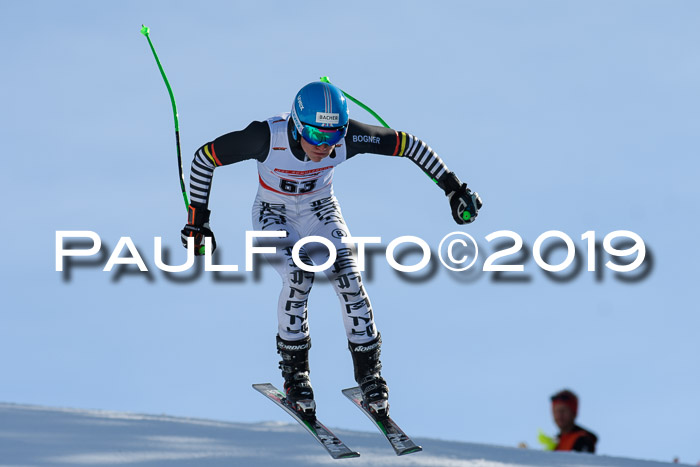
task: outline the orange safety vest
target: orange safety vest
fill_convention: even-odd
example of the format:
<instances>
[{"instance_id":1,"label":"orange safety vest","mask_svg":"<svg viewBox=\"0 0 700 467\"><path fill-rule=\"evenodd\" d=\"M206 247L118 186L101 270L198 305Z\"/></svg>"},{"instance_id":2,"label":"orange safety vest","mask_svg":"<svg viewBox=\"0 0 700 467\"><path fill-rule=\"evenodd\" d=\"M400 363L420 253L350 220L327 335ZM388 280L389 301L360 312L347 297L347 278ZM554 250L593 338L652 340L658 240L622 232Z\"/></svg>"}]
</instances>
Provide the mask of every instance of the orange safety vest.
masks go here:
<instances>
[{"instance_id":1,"label":"orange safety vest","mask_svg":"<svg viewBox=\"0 0 700 467\"><path fill-rule=\"evenodd\" d=\"M558 443L554 450L557 451L572 451L574 448L578 440L583 437L591 437L593 453L595 450L595 445L597 441L597 436L578 426L575 426L573 431L563 434L559 434Z\"/></svg>"}]
</instances>

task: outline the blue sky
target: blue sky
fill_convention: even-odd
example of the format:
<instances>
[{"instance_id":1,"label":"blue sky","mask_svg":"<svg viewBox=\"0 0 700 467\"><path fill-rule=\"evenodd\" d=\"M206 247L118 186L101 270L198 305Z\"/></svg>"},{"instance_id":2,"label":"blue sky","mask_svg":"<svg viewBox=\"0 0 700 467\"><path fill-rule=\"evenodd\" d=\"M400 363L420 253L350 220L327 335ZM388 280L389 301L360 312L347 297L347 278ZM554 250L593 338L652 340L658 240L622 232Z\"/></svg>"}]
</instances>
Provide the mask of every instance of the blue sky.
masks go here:
<instances>
[{"instance_id":1,"label":"blue sky","mask_svg":"<svg viewBox=\"0 0 700 467\"><path fill-rule=\"evenodd\" d=\"M548 279L529 256L525 264L528 283L495 283L492 272L456 277L440 268L432 280L412 283L399 279L385 261L379 261L367 286L385 342L383 358L392 393L392 411L408 431L417 435L508 445L524 441L535 447L537 428L554 433L547 396L566 386L582 397L579 421L600 435L600 453L697 463L700 328L695 295L698 233L697 141L700 65L696 49L700 8L695 2L496 2L356 2L349 6L317 2L256 4L235 2L157 2L108 5L85 2L2 2L0 19L2 114L6 234L9 238L1 275L6 301L0 316L0 397L1 401L255 421L285 418L249 387L253 382L280 382L274 345L279 278L267 267L258 280L243 272L236 281L216 282L210 272L189 283L174 283L153 267L151 275L106 273L101 266L76 268L69 282L54 270L56 230L93 230L112 249L122 235L132 237L149 266L153 266L153 238L160 235L176 259L185 260L178 236L186 217L178 185L171 110L168 96L140 27L145 22L173 87L178 105L186 173L194 149L218 136L289 109L298 88L324 75L375 109L391 126L425 139L457 174L483 196L485 206L475 225L455 226L445 197L411 162L371 155L359 156L336 170L335 189L352 234L391 240L402 235L418 235L436 248L442 236L459 229L476 237L487 254L494 250L483 237L497 230L515 230L529 247L546 230L563 230L584 253L583 232L636 231L653 254L653 270L644 281L625 283L606 270L601 281L585 269L565 284ZM309 304L313 339L312 374L321 416L332 426L371 429L339 392L354 383L337 301L331 287L317 283ZM255 165L249 162L217 170L210 208L223 263L244 264L244 238L257 185ZM367 113L351 106L351 117L373 124Z\"/></svg>"}]
</instances>

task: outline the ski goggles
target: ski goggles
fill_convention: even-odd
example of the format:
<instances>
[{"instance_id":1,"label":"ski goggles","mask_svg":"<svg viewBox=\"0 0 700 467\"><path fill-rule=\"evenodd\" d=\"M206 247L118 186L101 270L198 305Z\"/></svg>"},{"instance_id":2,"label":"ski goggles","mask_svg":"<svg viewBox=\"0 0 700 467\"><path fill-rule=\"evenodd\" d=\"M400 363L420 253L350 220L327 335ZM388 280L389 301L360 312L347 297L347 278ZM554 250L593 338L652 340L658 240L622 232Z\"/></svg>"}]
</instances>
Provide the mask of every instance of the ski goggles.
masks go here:
<instances>
[{"instance_id":1,"label":"ski goggles","mask_svg":"<svg viewBox=\"0 0 700 467\"><path fill-rule=\"evenodd\" d=\"M325 144L333 146L339 143L345 136L347 132L347 125L339 128L323 128L315 127L304 123L301 134L306 142L315 146L319 146Z\"/></svg>"}]
</instances>

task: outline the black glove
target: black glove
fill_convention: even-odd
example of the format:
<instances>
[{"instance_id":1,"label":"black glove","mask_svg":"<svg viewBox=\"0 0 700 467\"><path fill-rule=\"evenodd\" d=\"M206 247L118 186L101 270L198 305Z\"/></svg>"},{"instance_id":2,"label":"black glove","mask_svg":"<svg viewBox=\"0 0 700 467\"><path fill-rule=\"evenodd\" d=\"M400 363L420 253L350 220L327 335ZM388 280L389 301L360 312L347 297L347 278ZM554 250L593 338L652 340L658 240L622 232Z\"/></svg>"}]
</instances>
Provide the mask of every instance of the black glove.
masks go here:
<instances>
[{"instance_id":1,"label":"black glove","mask_svg":"<svg viewBox=\"0 0 700 467\"><path fill-rule=\"evenodd\" d=\"M467 186L465 182L459 189L448 195L453 217L458 224L465 224L472 223L478 215L478 210L482 208L483 203L478 193L472 192Z\"/></svg>"},{"instance_id":2,"label":"black glove","mask_svg":"<svg viewBox=\"0 0 700 467\"><path fill-rule=\"evenodd\" d=\"M194 237L195 255L197 256L204 255L204 237L211 237L211 254L216 250L216 243L214 235L210 228L209 223L210 211L204 207L198 207L190 205L188 209L188 222L181 232L181 240L184 247L187 248L187 237Z\"/></svg>"},{"instance_id":3,"label":"black glove","mask_svg":"<svg viewBox=\"0 0 700 467\"><path fill-rule=\"evenodd\" d=\"M465 224L472 223L478 215L478 211L483 207L483 203L478 193L473 192L468 188L466 183L461 183L452 171L445 180L445 192L448 197L454 220L459 224Z\"/></svg>"}]
</instances>

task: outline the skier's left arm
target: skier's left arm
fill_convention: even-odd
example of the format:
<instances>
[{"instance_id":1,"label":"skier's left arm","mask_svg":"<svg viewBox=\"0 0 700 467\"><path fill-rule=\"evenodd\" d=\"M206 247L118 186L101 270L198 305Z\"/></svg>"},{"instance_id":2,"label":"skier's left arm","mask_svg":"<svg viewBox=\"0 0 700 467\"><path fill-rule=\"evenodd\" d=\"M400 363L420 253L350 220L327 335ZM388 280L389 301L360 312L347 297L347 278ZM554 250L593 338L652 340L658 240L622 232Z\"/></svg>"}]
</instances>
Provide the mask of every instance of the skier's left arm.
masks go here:
<instances>
[{"instance_id":1,"label":"skier's left arm","mask_svg":"<svg viewBox=\"0 0 700 467\"><path fill-rule=\"evenodd\" d=\"M466 183L461 182L455 173L449 170L443 161L428 144L412 135L405 132L383 127L365 124L351 119L348 126L348 132L345 138L347 146L347 157L350 158L361 153L370 153L408 158L430 176L445 193L449 200L453 218L459 224L466 224L474 221L483 204L479 195L468 188Z\"/></svg>"}]
</instances>

